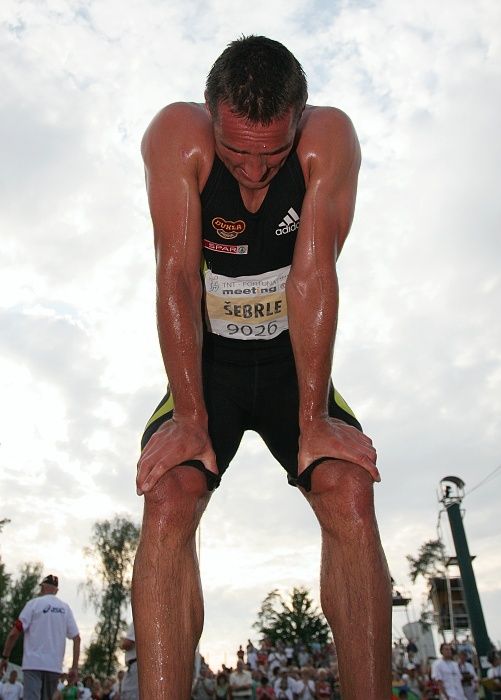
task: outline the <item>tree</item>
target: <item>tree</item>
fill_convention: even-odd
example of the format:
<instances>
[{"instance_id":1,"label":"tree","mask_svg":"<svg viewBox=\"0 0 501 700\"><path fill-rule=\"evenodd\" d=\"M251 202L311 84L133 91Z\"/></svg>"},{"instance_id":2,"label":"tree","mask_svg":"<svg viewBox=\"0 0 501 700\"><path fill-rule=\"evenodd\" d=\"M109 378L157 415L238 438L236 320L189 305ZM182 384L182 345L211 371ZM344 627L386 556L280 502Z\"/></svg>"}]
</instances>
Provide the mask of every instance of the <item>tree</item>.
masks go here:
<instances>
[{"instance_id":1,"label":"tree","mask_svg":"<svg viewBox=\"0 0 501 700\"><path fill-rule=\"evenodd\" d=\"M423 603L419 622L423 631L430 629L435 617L434 612L427 607L431 602L431 596L432 582L436 577L443 578L445 570L445 547L440 539L426 541L419 549L416 559L410 555L406 557L409 563L409 575L412 583L415 583L418 577L421 576L427 581L430 590L427 601ZM444 634L439 623L439 628Z\"/></svg>"},{"instance_id":2,"label":"tree","mask_svg":"<svg viewBox=\"0 0 501 700\"><path fill-rule=\"evenodd\" d=\"M273 645L278 641L290 642L295 644L301 643L309 647L313 641L325 645L331 638L330 629L323 615L314 604L309 592L306 588L294 588L289 594L289 601L285 600L276 589L270 592L264 600L258 613L258 618L253 627L259 631L263 638L268 638Z\"/></svg>"},{"instance_id":3,"label":"tree","mask_svg":"<svg viewBox=\"0 0 501 700\"><path fill-rule=\"evenodd\" d=\"M96 611L99 618L94 630L95 638L86 649L86 658L84 664L84 671L98 675L111 676L118 664L117 655L119 637L126 627L124 616L127 604L130 600L132 566L139 539L139 527L126 518L116 516L111 520L98 521L94 525L91 537L91 546L84 550L87 557L93 558L94 564L93 570L85 585L88 596ZM100 580L101 586L96 586L96 580Z\"/></svg>"},{"instance_id":4,"label":"tree","mask_svg":"<svg viewBox=\"0 0 501 700\"><path fill-rule=\"evenodd\" d=\"M415 583L416 579L421 575L427 580L437 574L437 569L438 565L443 566L445 558L445 547L438 538L437 540L431 540L426 542L420 547L417 558L407 555L407 559L410 567L409 575L412 583Z\"/></svg>"},{"instance_id":5,"label":"tree","mask_svg":"<svg viewBox=\"0 0 501 700\"><path fill-rule=\"evenodd\" d=\"M13 580L12 575L7 573L4 564L0 560L0 644L2 649L13 623L27 602L36 596L42 576L43 567L41 563L26 563L21 566L18 578ZM12 663L21 665L23 653L23 637L20 635L12 651L10 659Z\"/></svg>"}]
</instances>

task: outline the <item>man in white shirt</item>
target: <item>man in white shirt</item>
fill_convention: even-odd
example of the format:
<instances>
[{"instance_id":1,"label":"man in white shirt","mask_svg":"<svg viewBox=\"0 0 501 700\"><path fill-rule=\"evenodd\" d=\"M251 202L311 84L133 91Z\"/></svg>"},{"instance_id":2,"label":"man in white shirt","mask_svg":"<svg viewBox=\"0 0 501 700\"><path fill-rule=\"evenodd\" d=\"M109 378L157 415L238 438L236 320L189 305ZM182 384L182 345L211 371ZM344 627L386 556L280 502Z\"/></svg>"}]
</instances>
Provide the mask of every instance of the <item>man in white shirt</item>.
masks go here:
<instances>
[{"instance_id":1,"label":"man in white shirt","mask_svg":"<svg viewBox=\"0 0 501 700\"><path fill-rule=\"evenodd\" d=\"M492 665L487 672L487 678L493 681L491 688L493 700L497 700L501 699L501 661L497 653L494 653L489 656L489 660Z\"/></svg>"},{"instance_id":2,"label":"man in white shirt","mask_svg":"<svg viewBox=\"0 0 501 700\"><path fill-rule=\"evenodd\" d=\"M311 672L308 667L304 667L301 671L301 679L295 682L294 695L300 700L312 700L316 697L315 690L315 683L311 677Z\"/></svg>"},{"instance_id":3,"label":"man in white shirt","mask_svg":"<svg viewBox=\"0 0 501 700\"><path fill-rule=\"evenodd\" d=\"M122 685L121 700L138 700L138 682L137 663L134 624L132 622L127 630L126 634L122 639L120 645L121 649L125 651L125 662L127 667L127 671L123 680Z\"/></svg>"},{"instance_id":4,"label":"man in white shirt","mask_svg":"<svg viewBox=\"0 0 501 700\"><path fill-rule=\"evenodd\" d=\"M237 670L230 674L230 685L232 693L232 698L235 700L249 700L252 696L252 679L250 671L245 670L243 661L239 660L237 663Z\"/></svg>"},{"instance_id":5,"label":"man in white shirt","mask_svg":"<svg viewBox=\"0 0 501 700\"><path fill-rule=\"evenodd\" d=\"M460 650L458 664L462 678L463 692L468 700L479 700L478 683L478 676L472 663L468 659L466 650Z\"/></svg>"},{"instance_id":6,"label":"man in white shirt","mask_svg":"<svg viewBox=\"0 0 501 700\"><path fill-rule=\"evenodd\" d=\"M250 640L248 640L247 649L247 662L250 667L251 671L257 670L258 666L258 658L256 649Z\"/></svg>"},{"instance_id":7,"label":"man in white shirt","mask_svg":"<svg viewBox=\"0 0 501 700\"><path fill-rule=\"evenodd\" d=\"M278 698L278 692L281 687L290 690L292 695L294 693L296 685L296 681L289 675L287 668L281 668L279 677L275 681L273 685L275 693Z\"/></svg>"},{"instance_id":8,"label":"man in white shirt","mask_svg":"<svg viewBox=\"0 0 501 700\"><path fill-rule=\"evenodd\" d=\"M12 670L9 676L8 681L3 682L0 686L0 696L1 700L21 700L23 697L23 687L21 683L17 680L17 675L18 675L16 670Z\"/></svg>"},{"instance_id":9,"label":"man in white shirt","mask_svg":"<svg viewBox=\"0 0 501 700\"><path fill-rule=\"evenodd\" d=\"M80 650L80 635L72 612L68 604L55 596L58 591L58 577L51 574L43 579L39 596L29 601L24 607L9 633L5 642L1 665L5 668L14 645L21 633L24 633L23 670L24 692L24 700L51 700L57 689L59 677L61 673L67 638L73 640L73 655L72 670L77 670Z\"/></svg>"},{"instance_id":10,"label":"man in white shirt","mask_svg":"<svg viewBox=\"0 0 501 700\"><path fill-rule=\"evenodd\" d=\"M447 700L466 700L463 690L462 683L462 677L458 665L453 659L453 650L451 644L443 643L440 648L440 652L442 655L442 659L435 661L432 668L432 678L436 680L440 689L441 697Z\"/></svg>"}]
</instances>

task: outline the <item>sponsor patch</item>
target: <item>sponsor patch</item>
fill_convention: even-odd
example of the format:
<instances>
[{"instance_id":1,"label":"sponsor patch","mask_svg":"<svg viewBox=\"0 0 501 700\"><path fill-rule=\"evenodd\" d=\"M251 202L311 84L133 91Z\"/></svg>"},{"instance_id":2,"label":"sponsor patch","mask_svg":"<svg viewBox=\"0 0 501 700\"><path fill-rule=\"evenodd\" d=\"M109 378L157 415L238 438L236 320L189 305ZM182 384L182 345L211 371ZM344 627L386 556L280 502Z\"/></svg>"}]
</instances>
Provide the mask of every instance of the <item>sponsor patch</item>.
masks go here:
<instances>
[{"instance_id":1,"label":"sponsor patch","mask_svg":"<svg viewBox=\"0 0 501 700\"><path fill-rule=\"evenodd\" d=\"M203 241L203 247L209 250L220 253L226 253L230 254L243 255L248 254L248 245L236 245L216 243L205 239Z\"/></svg>"},{"instance_id":2,"label":"sponsor patch","mask_svg":"<svg viewBox=\"0 0 501 700\"><path fill-rule=\"evenodd\" d=\"M243 220L239 220L235 221L227 220L222 217L214 217L212 220L212 226L220 237L227 240L233 239L245 231L246 225Z\"/></svg>"}]
</instances>

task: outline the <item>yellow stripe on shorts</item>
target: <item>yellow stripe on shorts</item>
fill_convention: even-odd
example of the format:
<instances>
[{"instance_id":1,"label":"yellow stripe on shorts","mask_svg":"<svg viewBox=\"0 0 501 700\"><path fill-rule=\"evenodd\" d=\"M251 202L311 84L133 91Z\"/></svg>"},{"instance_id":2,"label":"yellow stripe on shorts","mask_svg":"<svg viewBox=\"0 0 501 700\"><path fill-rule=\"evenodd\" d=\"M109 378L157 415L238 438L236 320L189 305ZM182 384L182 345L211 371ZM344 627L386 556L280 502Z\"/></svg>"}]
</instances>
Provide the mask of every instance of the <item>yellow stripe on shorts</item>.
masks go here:
<instances>
[{"instance_id":1,"label":"yellow stripe on shorts","mask_svg":"<svg viewBox=\"0 0 501 700\"><path fill-rule=\"evenodd\" d=\"M172 394L169 392L168 398L166 400L155 412L151 417L146 425L145 430L153 423L158 419L170 412L174 410L174 403Z\"/></svg>"},{"instance_id":2,"label":"yellow stripe on shorts","mask_svg":"<svg viewBox=\"0 0 501 700\"><path fill-rule=\"evenodd\" d=\"M347 413L356 419L356 415L347 403L339 392L334 388L334 399L336 404Z\"/></svg>"}]
</instances>

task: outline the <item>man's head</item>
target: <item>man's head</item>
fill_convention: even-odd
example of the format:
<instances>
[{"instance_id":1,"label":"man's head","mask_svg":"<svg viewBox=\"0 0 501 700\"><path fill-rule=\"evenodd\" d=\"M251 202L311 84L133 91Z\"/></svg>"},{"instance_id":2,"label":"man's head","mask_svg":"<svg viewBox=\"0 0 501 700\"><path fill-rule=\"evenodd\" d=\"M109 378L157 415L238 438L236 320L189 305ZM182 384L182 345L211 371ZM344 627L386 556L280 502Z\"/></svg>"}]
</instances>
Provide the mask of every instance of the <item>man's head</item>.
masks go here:
<instances>
[{"instance_id":1,"label":"man's head","mask_svg":"<svg viewBox=\"0 0 501 700\"><path fill-rule=\"evenodd\" d=\"M442 643L440 647L440 652L445 660L451 660L453 657L453 648L451 644L447 643Z\"/></svg>"},{"instance_id":2,"label":"man's head","mask_svg":"<svg viewBox=\"0 0 501 700\"><path fill-rule=\"evenodd\" d=\"M58 589L58 577L52 574L45 576L45 578L40 582L41 592L42 595L47 594L53 594L57 593Z\"/></svg>"},{"instance_id":3,"label":"man's head","mask_svg":"<svg viewBox=\"0 0 501 700\"><path fill-rule=\"evenodd\" d=\"M297 121L306 103L307 95L307 84L304 72L299 62L287 48L278 42L266 37L250 35L231 42L215 62L207 77L205 98L213 119L217 119L220 105L225 102L234 113L252 123L267 125L292 110Z\"/></svg>"},{"instance_id":4,"label":"man's head","mask_svg":"<svg viewBox=\"0 0 501 700\"><path fill-rule=\"evenodd\" d=\"M236 666L237 670L238 673L242 673L244 669L244 663L240 658L237 662Z\"/></svg>"},{"instance_id":5,"label":"man's head","mask_svg":"<svg viewBox=\"0 0 501 700\"><path fill-rule=\"evenodd\" d=\"M15 684L17 680L18 675L16 670L12 670L10 673L9 677L9 681L11 684Z\"/></svg>"}]
</instances>

